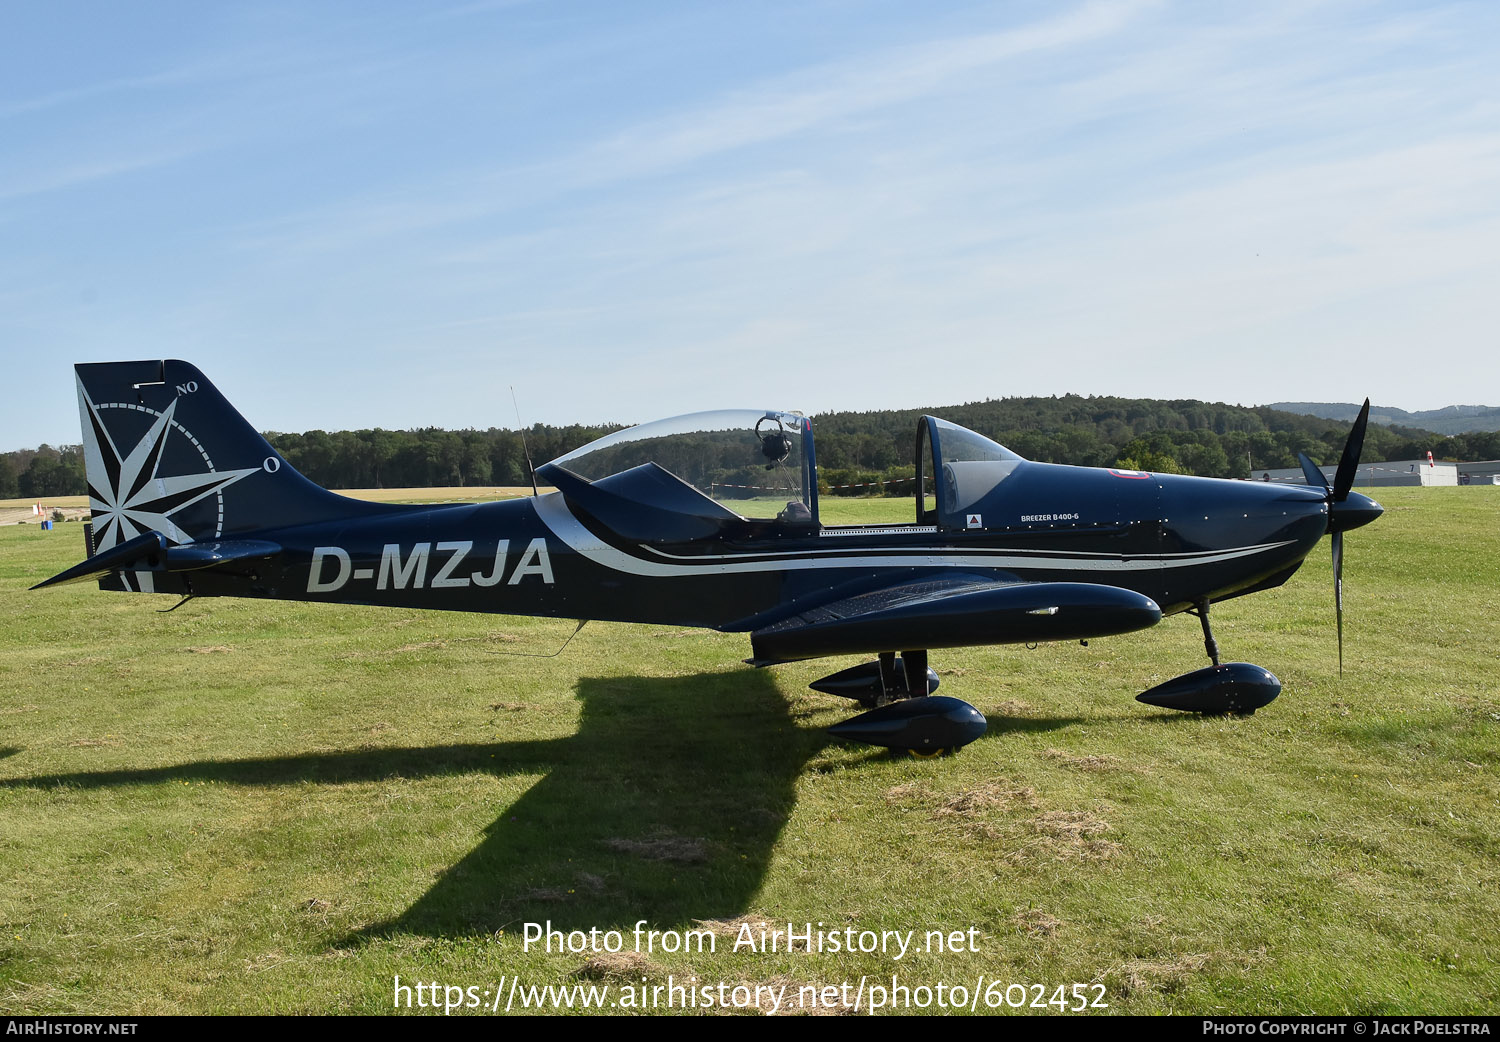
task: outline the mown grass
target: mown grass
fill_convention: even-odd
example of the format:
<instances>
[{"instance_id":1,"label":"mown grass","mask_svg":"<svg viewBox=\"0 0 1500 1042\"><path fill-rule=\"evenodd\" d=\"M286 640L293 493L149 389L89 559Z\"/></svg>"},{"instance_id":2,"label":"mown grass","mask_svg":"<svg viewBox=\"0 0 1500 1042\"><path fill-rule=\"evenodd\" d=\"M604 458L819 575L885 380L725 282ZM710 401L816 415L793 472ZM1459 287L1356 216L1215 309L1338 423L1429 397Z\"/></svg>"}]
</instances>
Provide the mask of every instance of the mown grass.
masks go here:
<instances>
[{"instance_id":1,"label":"mown grass","mask_svg":"<svg viewBox=\"0 0 1500 1042\"><path fill-rule=\"evenodd\" d=\"M549 658L573 625L551 621L292 604L197 600L168 615L171 599L106 594L82 585L28 594L25 588L80 558L79 525L0 530L0 1012L389 1012L395 978L484 986L506 974L537 983L574 981L585 956L522 951L522 924L550 919L559 928L677 929L745 915L875 930L979 929L977 953L889 955L778 953L659 954L620 970L625 979L833 983L899 976L907 983L1103 983L1112 1012L1478 1012L1497 1008L1500 695L1495 691L1500 494L1485 488L1383 490L1387 516L1348 537L1346 673L1337 674L1328 554L1320 550L1285 588L1217 606L1215 631L1228 657L1262 663L1284 680L1284 697L1251 719L1205 719L1148 709L1131 696L1203 661L1197 622L1180 616L1145 634L1038 648L984 648L934 654L945 688L986 712L991 733L951 759L900 761L823 735L849 708L804 686L847 660L750 670L743 636L590 623L561 657ZM828 500L825 521L901 520L902 503Z\"/></svg>"}]
</instances>

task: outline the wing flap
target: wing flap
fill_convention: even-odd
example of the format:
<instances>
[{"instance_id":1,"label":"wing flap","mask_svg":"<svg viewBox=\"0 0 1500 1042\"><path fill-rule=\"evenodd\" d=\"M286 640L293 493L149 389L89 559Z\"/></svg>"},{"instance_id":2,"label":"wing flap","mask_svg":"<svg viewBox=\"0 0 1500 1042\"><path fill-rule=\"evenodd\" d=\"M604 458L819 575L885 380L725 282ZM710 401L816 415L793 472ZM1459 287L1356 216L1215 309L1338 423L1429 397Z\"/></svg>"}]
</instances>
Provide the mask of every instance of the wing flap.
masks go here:
<instances>
[{"instance_id":1,"label":"wing flap","mask_svg":"<svg viewBox=\"0 0 1500 1042\"><path fill-rule=\"evenodd\" d=\"M902 583L822 605L752 632L753 661L760 664L836 655L901 650L1084 639L1134 631L1153 625L1161 619L1161 608L1147 596L1126 589L1098 584L1001 582L977 577L969 579Z\"/></svg>"}]
</instances>

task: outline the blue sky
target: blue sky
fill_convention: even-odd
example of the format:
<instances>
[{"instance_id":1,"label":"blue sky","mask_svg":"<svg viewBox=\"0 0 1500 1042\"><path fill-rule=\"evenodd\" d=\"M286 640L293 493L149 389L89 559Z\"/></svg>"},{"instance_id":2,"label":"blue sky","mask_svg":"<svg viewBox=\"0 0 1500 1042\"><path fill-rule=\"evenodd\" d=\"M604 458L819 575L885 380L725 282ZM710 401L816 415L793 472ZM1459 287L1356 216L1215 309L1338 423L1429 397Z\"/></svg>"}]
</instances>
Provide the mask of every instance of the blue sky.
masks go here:
<instances>
[{"instance_id":1,"label":"blue sky","mask_svg":"<svg viewBox=\"0 0 1500 1042\"><path fill-rule=\"evenodd\" d=\"M1408 409L1500 401L1500 4L1277 3L911 3L811 0L785 4L482 2L18 4L0 6L0 330L11 390L0 416L0 449L79 440L72 362L174 356L196 362L260 429L513 425L512 384L526 422L633 421L721 406L867 410L1064 392L1240 401L1373 399Z\"/></svg>"}]
</instances>

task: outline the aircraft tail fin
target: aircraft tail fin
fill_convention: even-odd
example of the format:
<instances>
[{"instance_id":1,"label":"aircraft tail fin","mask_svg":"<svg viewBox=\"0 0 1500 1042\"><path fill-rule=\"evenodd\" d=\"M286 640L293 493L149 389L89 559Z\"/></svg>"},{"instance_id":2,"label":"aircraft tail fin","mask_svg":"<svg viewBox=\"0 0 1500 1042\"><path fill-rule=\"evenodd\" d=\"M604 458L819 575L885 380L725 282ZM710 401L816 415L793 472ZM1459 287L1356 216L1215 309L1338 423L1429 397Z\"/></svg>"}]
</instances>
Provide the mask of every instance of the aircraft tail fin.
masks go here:
<instances>
[{"instance_id":1,"label":"aircraft tail fin","mask_svg":"<svg viewBox=\"0 0 1500 1042\"><path fill-rule=\"evenodd\" d=\"M235 409L196 367L176 359L75 365L95 555L153 532L160 533L167 545L185 545L304 523L385 512L394 508L350 499L323 489L299 474Z\"/></svg>"}]
</instances>

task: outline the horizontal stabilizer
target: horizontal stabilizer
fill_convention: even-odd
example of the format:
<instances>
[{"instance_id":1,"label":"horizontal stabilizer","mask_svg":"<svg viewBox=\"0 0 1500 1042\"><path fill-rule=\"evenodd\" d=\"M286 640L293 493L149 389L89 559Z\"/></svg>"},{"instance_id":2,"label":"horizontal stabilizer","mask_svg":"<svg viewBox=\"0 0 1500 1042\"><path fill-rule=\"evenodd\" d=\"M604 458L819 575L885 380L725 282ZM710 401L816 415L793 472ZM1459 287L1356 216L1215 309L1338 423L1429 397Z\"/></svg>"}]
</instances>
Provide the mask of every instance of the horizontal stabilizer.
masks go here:
<instances>
[{"instance_id":1,"label":"horizontal stabilizer","mask_svg":"<svg viewBox=\"0 0 1500 1042\"><path fill-rule=\"evenodd\" d=\"M1081 639L1128 632L1152 626L1162 618L1159 606L1144 594L1101 584L1001 582L975 577L901 583L820 606L752 633L755 664L911 648L921 649Z\"/></svg>"},{"instance_id":2,"label":"horizontal stabilizer","mask_svg":"<svg viewBox=\"0 0 1500 1042\"><path fill-rule=\"evenodd\" d=\"M36 589L98 578L110 573L127 571L174 572L194 571L238 561L269 559L283 552L279 544L261 540L219 540L170 546L162 532L150 531L100 553L32 587Z\"/></svg>"},{"instance_id":3,"label":"horizontal stabilizer","mask_svg":"<svg viewBox=\"0 0 1500 1042\"><path fill-rule=\"evenodd\" d=\"M278 543L262 540L234 539L201 542L169 547L167 551L164 571L170 572L199 570L233 562L270 559L282 553L282 547Z\"/></svg>"}]
</instances>

